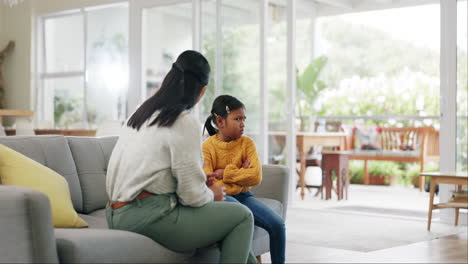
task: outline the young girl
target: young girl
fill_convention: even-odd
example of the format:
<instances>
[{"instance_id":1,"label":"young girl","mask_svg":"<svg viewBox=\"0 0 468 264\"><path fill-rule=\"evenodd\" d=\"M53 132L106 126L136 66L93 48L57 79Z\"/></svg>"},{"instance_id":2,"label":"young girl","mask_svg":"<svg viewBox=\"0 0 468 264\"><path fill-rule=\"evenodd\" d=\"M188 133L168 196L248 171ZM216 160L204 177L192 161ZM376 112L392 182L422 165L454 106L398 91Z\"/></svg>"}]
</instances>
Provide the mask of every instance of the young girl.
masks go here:
<instances>
[{"instance_id":1,"label":"young girl","mask_svg":"<svg viewBox=\"0 0 468 264\"><path fill-rule=\"evenodd\" d=\"M285 263L285 226L282 217L261 201L256 198L250 190L252 186L260 184L262 177L261 164L259 160L253 140L248 137L243 135L246 117L246 112L243 103L234 97L227 95L223 95L216 98L212 107L211 114L207 119L205 123L205 127L210 136L203 144L204 166L204 170L207 175L212 175L215 177L207 179L208 184L220 185L226 187L226 201L238 202L248 207L253 212L255 225L263 228L269 233L270 241L270 249L271 259L273 263Z\"/></svg>"}]
</instances>

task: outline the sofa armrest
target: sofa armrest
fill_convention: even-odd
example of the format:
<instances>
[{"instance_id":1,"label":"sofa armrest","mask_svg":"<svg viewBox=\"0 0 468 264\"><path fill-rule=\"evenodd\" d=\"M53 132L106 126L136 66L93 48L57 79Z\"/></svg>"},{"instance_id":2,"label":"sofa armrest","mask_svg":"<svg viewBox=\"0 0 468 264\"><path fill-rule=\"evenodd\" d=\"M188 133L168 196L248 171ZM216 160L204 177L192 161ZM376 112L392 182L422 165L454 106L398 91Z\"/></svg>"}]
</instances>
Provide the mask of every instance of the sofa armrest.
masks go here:
<instances>
[{"instance_id":1,"label":"sofa armrest","mask_svg":"<svg viewBox=\"0 0 468 264\"><path fill-rule=\"evenodd\" d=\"M46 195L38 191L24 187L0 185L0 262L5 263L58 263L58 259L49 199Z\"/></svg>"},{"instance_id":2,"label":"sofa armrest","mask_svg":"<svg viewBox=\"0 0 468 264\"><path fill-rule=\"evenodd\" d=\"M288 203L289 191L289 171L286 166L278 165L263 165L262 168L263 175L262 178L262 183L252 188L252 191L257 197L273 199L281 202L283 206L283 215L286 216L287 207Z\"/></svg>"}]
</instances>

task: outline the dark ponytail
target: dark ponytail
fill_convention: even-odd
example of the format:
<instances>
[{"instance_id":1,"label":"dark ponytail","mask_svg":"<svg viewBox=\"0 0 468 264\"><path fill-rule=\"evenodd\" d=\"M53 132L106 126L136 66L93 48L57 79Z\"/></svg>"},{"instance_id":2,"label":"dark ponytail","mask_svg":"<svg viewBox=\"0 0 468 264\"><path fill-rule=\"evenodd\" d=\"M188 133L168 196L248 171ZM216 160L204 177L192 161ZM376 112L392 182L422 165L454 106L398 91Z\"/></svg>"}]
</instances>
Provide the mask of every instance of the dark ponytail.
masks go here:
<instances>
[{"instance_id":1,"label":"dark ponytail","mask_svg":"<svg viewBox=\"0 0 468 264\"><path fill-rule=\"evenodd\" d=\"M216 127L216 116L220 116L225 120L230 112L231 111L236 110L241 108L245 108L244 104L236 98L232 96L228 95L221 95L214 100L213 105L211 111L211 115L207 117L206 122L205 120L204 130L206 129L210 136L214 135L218 133L218 129L213 126L213 123Z\"/></svg>"},{"instance_id":2,"label":"dark ponytail","mask_svg":"<svg viewBox=\"0 0 468 264\"><path fill-rule=\"evenodd\" d=\"M159 110L160 112L156 118L148 126L157 125L161 127L168 127L172 126L182 112L190 109L195 105L202 88L208 84L210 73L210 67L208 62L204 56L197 51L188 50L181 53L164 79L159 90L142 104L128 120L127 125L137 130L154 115L155 112Z\"/></svg>"},{"instance_id":3,"label":"dark ponytail","mask_svg":"<svg viewBox=\"0 0 468 264\"><path fill-rule=\"evenodd\" d=\"M213 117L213 115L210 115L206 120L204 127L210 136L216 134L217 134L218 130L214 127L213 128L213 124L216 124L216 120Z\"/></svg>"}]
</instances>

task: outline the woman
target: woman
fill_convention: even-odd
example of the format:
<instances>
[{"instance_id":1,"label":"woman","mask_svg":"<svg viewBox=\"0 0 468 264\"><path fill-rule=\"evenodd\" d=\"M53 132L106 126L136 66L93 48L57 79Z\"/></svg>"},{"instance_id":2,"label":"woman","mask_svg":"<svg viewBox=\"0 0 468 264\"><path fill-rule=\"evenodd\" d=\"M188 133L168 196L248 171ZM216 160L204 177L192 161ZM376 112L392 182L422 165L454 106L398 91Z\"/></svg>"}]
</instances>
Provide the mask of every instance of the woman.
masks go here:
<instances>
[{"instance_id":1,"label":"woman","mask_svg":"<svg viewBox=\"0 0 468 264\"><path fill-rule=\"evenodd\" d=\"M164 79L159 91L143 103L130 118L124 127L113 151L109 163L106 182L106 189L111 201L106 209L107 220L110 228L131 231L147 236L162 245L174 251L183 252L205 247L217 242L221 242L220 263L257 263L251 251L253 229L253 218L251 212L241 204L214 201L224 201L224 189L219 186L207 187L205 175L202 168L201 139L201 127L197 119L190 111L203 95L209 80L210 67L206 59L197 51L185 51L178 58Z\"/></svg>"}]
</instances>

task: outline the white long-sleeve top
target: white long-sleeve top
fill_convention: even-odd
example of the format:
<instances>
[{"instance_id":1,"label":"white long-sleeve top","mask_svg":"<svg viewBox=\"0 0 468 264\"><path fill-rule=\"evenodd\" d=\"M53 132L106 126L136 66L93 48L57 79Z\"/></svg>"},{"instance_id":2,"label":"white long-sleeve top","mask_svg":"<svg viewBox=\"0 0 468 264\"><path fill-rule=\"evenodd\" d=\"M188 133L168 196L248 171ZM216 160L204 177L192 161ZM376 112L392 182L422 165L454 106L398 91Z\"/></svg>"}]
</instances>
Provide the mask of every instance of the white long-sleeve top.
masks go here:
<instances>
[{"instance_id":1,"label":"white long-sleeve top","mask_svg":"<svg viewBox=\"0 0 468 264\"><path fill-rule=\"evenodd\" d=\"M187 206L197 207L202 206L213 200L213 192L205 185L206 177L202 168L201 135L201 127L196 117L189 110L181 113L175 122L171 127L147 126L153 121L157 114L148 120L138 131L124 124L115 147L112 152L108 166L106 182L106 191L111 201L129 201L135 198L143 190L157 194L166 194L175 193L180 203Z\"/></svg>"}]
</instances>

